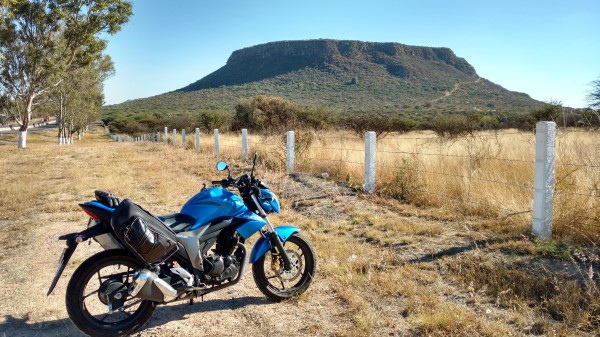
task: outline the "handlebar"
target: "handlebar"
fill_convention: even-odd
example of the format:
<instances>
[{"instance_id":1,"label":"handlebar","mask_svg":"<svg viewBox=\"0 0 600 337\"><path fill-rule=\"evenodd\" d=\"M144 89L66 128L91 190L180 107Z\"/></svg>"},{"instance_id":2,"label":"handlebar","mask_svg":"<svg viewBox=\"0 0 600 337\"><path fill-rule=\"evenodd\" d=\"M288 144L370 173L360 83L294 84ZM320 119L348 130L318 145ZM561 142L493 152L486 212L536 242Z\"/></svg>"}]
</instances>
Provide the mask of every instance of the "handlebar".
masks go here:
<instances>
[{"instance_id":1,"label":"handlebar","mask_svg":"<svg viewBox=\"0 0 600 337\"><path fill-rule=\"evenodd\" d=\"M211 181L212 185L219 185L226 188L231 186L237 188L242 192L242 190L248 191L248 192L252 193L251 191L255 190L254 192L260 196L260 190L257 185L257 180L251 178L248 174L245 174L235 179L231 177L226 178L221 180Z\"/></svg>"}]
</instances>

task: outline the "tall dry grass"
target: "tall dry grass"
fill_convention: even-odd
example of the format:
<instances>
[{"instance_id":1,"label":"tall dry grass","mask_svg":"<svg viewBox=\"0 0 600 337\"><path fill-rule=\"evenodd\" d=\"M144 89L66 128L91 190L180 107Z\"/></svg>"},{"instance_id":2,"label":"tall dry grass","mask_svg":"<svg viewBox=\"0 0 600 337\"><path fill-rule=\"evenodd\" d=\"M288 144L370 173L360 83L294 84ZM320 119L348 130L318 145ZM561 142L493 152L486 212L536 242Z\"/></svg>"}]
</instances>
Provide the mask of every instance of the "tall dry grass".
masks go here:
<instances>
[{"instance_id":1,"label":"tall dry grass","mask_svg":"<svg viewBox=\"0 0 600 337\"><path fill-rule=\"evenodd\" d=\"M400 135L390 135L377 142L377 194L420 206L438 207L450 214L461 214L465 216L478 216L495 220L499 231L517 232L529 229L532 222L535 134L511 130L487 131L456 139L443 139L430 132L416 132ZM580 243L596 243L600 237L600 155L600 133L577 130L559 130L556 143L555 190L553 233L558 237ZM364 141L350 132L303 132L296 135L296 171L307 172L346 182L360 189L364 178ZM258 151L270 169L283 172L285 168L285 135L261 136L250 134L250 151ZM241 154L241 136L234 134L222 134L220 139L221 155L225 158L239 158ZM214 152L214 140L211 134L203 138L203 151ZM187 147L194 148L193 139Z\"/></svg>"}]
</instances>

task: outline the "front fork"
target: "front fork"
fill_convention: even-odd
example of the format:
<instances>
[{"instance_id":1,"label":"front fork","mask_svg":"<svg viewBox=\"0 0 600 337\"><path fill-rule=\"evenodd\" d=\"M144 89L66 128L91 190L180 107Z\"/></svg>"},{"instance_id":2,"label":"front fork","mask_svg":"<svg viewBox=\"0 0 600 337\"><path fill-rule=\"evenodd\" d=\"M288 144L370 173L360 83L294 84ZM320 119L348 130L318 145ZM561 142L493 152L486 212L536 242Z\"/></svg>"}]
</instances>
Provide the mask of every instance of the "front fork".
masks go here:
<instances>
[{"instance_id":1,"label":"front fork","mask_svg":"<svg viewBox=\"0 0 600 337\"><path fill-rule=\"evenodd\" d=\"M251 198L256 206L260 216L266 221L266 232L268 233L271 244L276 248L279 253L279 255L283 261L285 271L291 270L291 262L289 256L284 248L283 243L275 231L273 226L267 216L257 199L256 195L252 194Z\"/></svg>"}]
</instances>

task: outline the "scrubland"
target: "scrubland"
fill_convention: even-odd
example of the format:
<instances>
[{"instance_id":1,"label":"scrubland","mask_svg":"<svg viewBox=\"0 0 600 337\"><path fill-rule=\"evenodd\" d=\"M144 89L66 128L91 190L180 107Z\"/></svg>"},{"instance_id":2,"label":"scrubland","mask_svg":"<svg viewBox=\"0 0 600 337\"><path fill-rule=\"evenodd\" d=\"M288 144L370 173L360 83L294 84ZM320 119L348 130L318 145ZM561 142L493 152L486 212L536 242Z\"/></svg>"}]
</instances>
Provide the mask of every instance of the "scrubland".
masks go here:
<instances>
[{"instance_id":1,"label":"scrubland","mask_svg":"<svg viewBox=\"0 0 600 337\"><path fill-rule=\"evenodd\" d=\"M600 333L600 301L597 264L598 220L597 203L600 157L596 133L560 132L557 145L554 240L542 242L530 236L534 135L510 131L483 133L460 139L442 140L426 132L387 137L378 141L378 191L374 196L361 193L364 158L362 139L346 133L300 135L295 169L303 174L285 175L284 136L261 137L251 134L249 150L260 152L261 161L257 172L281 198L283 212L272 219L275 224L297 224L314 245L318 256L318 272L312 288L300 298L278 304L267 301L254 286L249 272L239 285L211 295L194 306L179 304L162 307L139 335L244 335L351 336L383 335L410 336L504 336L512 335L593 336ZM62 245L55 237L85 228L86 216L76 205L93 197L94 189L104 189L142 204L148 210L160 214L177 212L183 203L206 183L222 175L216 171L212 135L203 135L201 154L196 153L190 136L186 148L147 143L114 143L99 130L70 146L56 146L53 133L30 134L28 149L18 152L12 136L0 137L0 247L0 294L4 300L0 308L0 333L11 336L51 335L60 336L80 334L65 315L64 294L67 281L77 265L99 248L96 244L80 246L53 295L45 297ZM220 159L227 160L236 175L250 166L241 160L241 147L238 135L222 135Z\"/></svg>"}]
</instances>

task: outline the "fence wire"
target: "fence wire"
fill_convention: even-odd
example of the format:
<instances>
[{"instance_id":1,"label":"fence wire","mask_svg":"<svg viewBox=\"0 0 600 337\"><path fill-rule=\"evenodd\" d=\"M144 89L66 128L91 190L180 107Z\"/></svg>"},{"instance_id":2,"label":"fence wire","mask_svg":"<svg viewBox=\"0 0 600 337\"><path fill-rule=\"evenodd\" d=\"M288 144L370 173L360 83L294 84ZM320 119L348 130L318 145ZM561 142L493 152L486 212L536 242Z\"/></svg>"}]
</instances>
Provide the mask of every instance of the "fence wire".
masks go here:
<instances>
[{"instance_id":1,"label":"fence wire","mask_svg":"<svg viewBox=\"0 0 600 337\"><path fill-rule=\"evenodd\" d=\"M383 162L398 156L454 158L481 161L491 161L533 165L534 160L489 156L420 151L380 149L377 153L377 167L390 170L393 172L408 171L437 176L442 176L497 185L503 185L533 192L534 186L528 183L522 183L490 178L426 169L417 167L390 165ZM365 160L357 160L365 152L364 148L359 149L355 146L364 146L364 141L361 137L335 136L326 136L318 135L312 144L296 155L296 159L300 164L329 162L338 164L365 165ZM286 147L284 137L258 139L248 135L248 151L275 151L281 155L285 156ZM597 201L600 196L598 189L587 189L579 187L577 190L569 191L554 190L556 195L590 198ZM433 135L425 135L416 137L400 136L392 138L398 148L407 142L416 141L414 145L408 144L415 147L420 146L417 141L429 141L440 140L440 137ZM219 147L227 152L234 151L239 151L241 157L242 147L241 135L219 141ZM449 200L490 207L490 203L466 199L456 200L456 198L446 194L430 190L421 190L420 193L442 197ZM555 166L591 170L600 170L600 165L591 163L565 162L556 159ZM201 133L200 142L200 152L207 153L214 150L215 143L213 134ZM173 143L171 134L169 131L167 144L186 147L195 150L195 134L191 133L186 135L186 145L180 145L181 141ZM522 132L497 132L489 134L479 134L476 138L494 138L502 136L529 135ZM508 212L516 211L495 204L496 209ZM561 135L572 133L590 133L587 131L570 131ZM320 157L314 154L319 151L323 151L325 155ZM381 142L389 142L391 138L384 138ZM515 215L532 211L518 211ZM346 142L355 147L345 147ZM157 144L161 144L165 141L161 139Z\"/></svg>"},{"instance_id":2,"label":"fence wire","mask_svg":"<svg viewBox=\"0 0 600 337\"><path fill-rule=\"evenodd\" d=\"M504 181L500 181L472 176L468 176L456 174L432 171L414 168L406 167L399 167L395 166L381 165L381 167L401 170L405 170L430 174L446 176L464 179L482 181L497 184L505 185L524 189L533 189L533 185L522 185L514 183Z\"/></svg>"}]
</instances>

